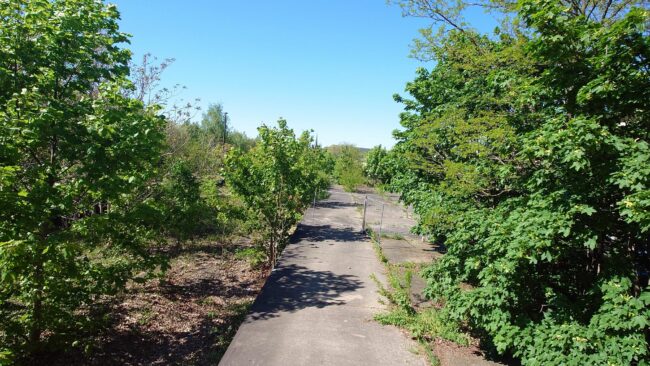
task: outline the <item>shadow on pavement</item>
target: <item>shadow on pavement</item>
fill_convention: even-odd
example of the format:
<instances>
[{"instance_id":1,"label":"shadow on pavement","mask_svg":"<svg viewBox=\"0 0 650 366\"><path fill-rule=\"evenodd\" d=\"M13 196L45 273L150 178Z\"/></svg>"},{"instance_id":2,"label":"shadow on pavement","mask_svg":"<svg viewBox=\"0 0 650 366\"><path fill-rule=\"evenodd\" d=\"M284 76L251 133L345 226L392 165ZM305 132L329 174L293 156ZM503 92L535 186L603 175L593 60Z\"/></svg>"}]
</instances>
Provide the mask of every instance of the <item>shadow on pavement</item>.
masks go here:
<instances>
[{"instance_id":1,"label":"shadow on pavement","mask_svg":"<svg viewBox=\"0 0 650 366\"><path fill-rule=\"evenodd\" d=\"M342 207L355 207L360 206L357 204L352 202L330 201L321 201L316 204L316 208L327 208L334 209Z\"/></svg>"},{"instance_id":2,"label":"shadow on pavement","mask_svg":"<svg viewBox=\"0 0 650 366\"><path fill-rule=\"evenodd\" d=\"M278 267L274 270L255 302L246 321L274 318L278 316L283 312L292 312L309 307L320 308L330 306L343 305L346 301L340 298L342 294L354 291L363 287L363 283L356 276L350 275L337 275L329 271L317 271L293 264Z\"/></svg>"},{"instance_id":3,"label":"shadow on pavement","mask_svg":"<svg viewBox=\"0 0 650 366\"><path fill-rule=\"evenodd\" d=\"M297 229L295 234L294 234L289 242L294 243L301 241L314 242L333 241L337 242L360 241L365 240L366 236L364 233L360 232L358 228L344 227L340 228L329 225L314 225L300 224Z\"/></svg>"}]
</instances>

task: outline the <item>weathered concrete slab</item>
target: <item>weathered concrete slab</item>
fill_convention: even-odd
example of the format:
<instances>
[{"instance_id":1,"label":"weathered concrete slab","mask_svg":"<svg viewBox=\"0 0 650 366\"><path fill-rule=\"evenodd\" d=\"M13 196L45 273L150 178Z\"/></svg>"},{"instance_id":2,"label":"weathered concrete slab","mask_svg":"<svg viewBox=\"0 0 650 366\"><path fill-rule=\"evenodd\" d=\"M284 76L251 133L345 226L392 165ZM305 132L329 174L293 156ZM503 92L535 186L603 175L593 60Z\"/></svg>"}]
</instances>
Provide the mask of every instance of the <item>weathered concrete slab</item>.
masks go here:
<instances>
[{"instance_id":1,"label":"weathered concrete slab","mask_svg":"<svg viewBox=\"0 0 650 366\"><path fill-rule=\"evenodd\" d=\"M416 240L402 240L387 238L381 238L381 246L384 254L390 263L396 264L403 263L414 263L418 264L423 263L430 263L435 259L441 257L440 248L433 244Z\"/></svg>"},{"instance_id":2,"label":"weathered concrete slab","mask_svg":"<svg viewBox=\"0 0 650 366\"><path fill-rule=\"evenodd\" d=\"M335 189L328 200L320 203L314 212L308 211L292 242L285 250L277 267L270 277L219 365L426 365L424 358L411 352L417 345L397 328L378 325L373 318L382 308L376 286L370 278L373 273L382 279L384 270L374 254L371 244L360 232L361 224L355 205L348 194Z\"/></svg>"}]
</instances>

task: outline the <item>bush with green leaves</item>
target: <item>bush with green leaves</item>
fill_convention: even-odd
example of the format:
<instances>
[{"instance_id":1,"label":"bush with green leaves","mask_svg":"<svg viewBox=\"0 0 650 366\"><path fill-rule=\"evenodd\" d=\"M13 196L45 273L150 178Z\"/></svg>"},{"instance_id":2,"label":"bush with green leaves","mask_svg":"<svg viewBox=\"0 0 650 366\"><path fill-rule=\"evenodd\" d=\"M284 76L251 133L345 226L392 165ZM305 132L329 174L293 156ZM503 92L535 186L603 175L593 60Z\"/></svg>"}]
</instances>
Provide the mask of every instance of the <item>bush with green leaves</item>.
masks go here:
<instances>
[{"instance_id":1,"label":"bush with green leaves","mask_svg":"<svg viewBox=\"0 0 650 366\"><path fill-rule=\"evenodd\" d=\"M201 196L200 184L187 164L182 161L176 161L169 170L169 176L162 181L162 191L158 201L161 211L162 232L177 240L177 245L199 234L214 231L217 214L205 201Z\"/></svg>"},{"instance_id":2,"label":"bush with green leaves","mask_svg":"<svg viewBox=\"0 0 650 366\"><path fill-rule=\"evenodd\" d=\"M390 181L387 171L385 163L384 163L387 157L387 150L380 145L378 145L369 150L366 156L366 160L364 170L364 174L371 184L380 184Z\"/></svg>"},{"instance_id":3,"label":"bush with green leaves","mask_svg":"<svg viewBox=\"0 0 650 366\"><path fill-rule=\"evenodd\" d=\"M411 100L396 96L405 106L395 151L404 170L391 179L391 184L420 216L418 230L447 245L448 253L424 271L428 280L427 295L445 303L447 313L470 326L499 352L514 355L528 365L567 364L643 364L649 361L650 292L648 282L650 239L650 147L650 40L646 27L650 18L648 10L630 6L631 2L564 2L540 0L522 0L516 3L490 2L515 20L489 38L467 28L451 30L428 47L437 64L431 71L419 69L415 80L407 85ZM439 3L419 0L407 4Z\"/></svg>"},{"instance_id":4,"label":"bush with green leaves","mask_svg":"<svg viewBox=\"0 0 650 366\"><path fill-rule=\"evenodd\" d=\"M247 260L252 268L257 268L261 266L266 263L267 263L268 259L267 254L264 248L258 247L248 247L235 252L235 258L243 260Z\"/></svg>"},{"instance_id":5,"label":"bush with green leaves","mask_svg":"<svg viewBox=\"0 0 650 366\"><path fill-rule=\"evenodd\" d=\"M363 158L359 149L352 145L345 144L336 146L332 153L335 159L334 168L334 176L339 184L341 184L346 191L351 192L364 183L365 179L363 175Z\"/></svg>"},{"instance_id":6,"label":"bush with green leaves","mask_svg":"<svg viewBox=\"0 0 650 366\"><path fill-rule=\"evenodd\" d=\"M277 127L262 126L258 128L259 138L254 148L247 152L236 149L229 152L226 160L225 177L229 187L244 203L250 213L250 218L263 235L264 244L270 266L275 265L278 255L288 238L289 231L300 219L303 211L312 202L317 191L326 189L329 183L324 170L327 158L323 150L314 146L312 137L307 131L297 138L284 119L280 119Z\"/></svg>"},{"instance_id":7,"label":"bush with green leaves","mask_svg":"<svg viewBox=\"0 0 650 366\"><path fill-rule=\"evenodd\" d=\"M138 193L155 170L164 141L164 120L158 116L156 106L144 107L140 101L124 97L132 86L128 80L130 52L120 47L129 38L118 30L118 12L114 6L91 0L46 1L42 0L0 1L0 352L1 362L43 349L46 344L59 348L73 342L93 321L89 311L93 303L117 292L135 275L146 276L160 263L145 250L155 237L141 223Z\"/></svg>"},{"instance_id":8,"label":"bush with green leaves","mask_svg":"<svg viewBox=\"0 0 650 366\"><path fill-rule=\"evenodd\" d=\"M151 180L152 191L147 202L147 223L150 228L175 241L177 248L185 241L211 234L219 234L225 237L236 232L245 232L245 217L241 203L228 192L221 172L227 150L238 147L245 151L249 150L254 144L253 140L229 126L226 136L226 146L223 145L224 131L223 119L224 115L222 105L210 105L200 124L189 122L167 121L166 130L166 142L157 176ZM144 77L150 79L160 74Z\"/></svg>"},{"instance_id":9,"label":"bush with green leaves","mask_svg":"<svg viewBox=\"0 0 650 366\"><path fill-rule=\"evenodd\" d=\"M393 151L387 150L380 145L378 145L369 150L366 156L365 162L364 173L367 179L372 183L381 188L385 188L392 180L399 170L397 166L396 155Z\"/></svg>"}]
</instances>

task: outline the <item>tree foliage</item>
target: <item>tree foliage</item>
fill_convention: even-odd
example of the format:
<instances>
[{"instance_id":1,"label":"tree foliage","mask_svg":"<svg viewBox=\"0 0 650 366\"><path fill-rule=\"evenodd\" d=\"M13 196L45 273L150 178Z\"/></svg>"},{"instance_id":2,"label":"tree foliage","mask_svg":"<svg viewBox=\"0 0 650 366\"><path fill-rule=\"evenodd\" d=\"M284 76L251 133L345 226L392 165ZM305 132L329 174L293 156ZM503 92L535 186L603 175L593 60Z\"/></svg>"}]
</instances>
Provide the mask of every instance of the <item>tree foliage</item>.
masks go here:
<instances>
[{"instance_id":1,"label":"tree foliage","mask_svg":"<svg viewBox=\"0 0 650 366\"><path fill-rule=\"evenodd\" d=\"M227 156L225 174L227 183L245 204L251 214L251 219L256 222L264 235L263 239L270 266L274 266L279 253L288 238L289 230L300 220L302 212L312 201L317 191L326 189L328 185L328 177L325 170L326 156L321 148L311 146L314 140L307 131L297 138L284 119L280 119L277 127L262 126L258 128L259 136L256 146L246 154L236 149L231 151Z\"/></svg>"},{"instance_id":2,"label":"tree foliage","mask_svg":"<svg viewBox=\"0 0 650 366\"><path fill-rule=\"evenodd\" d=\"M524 0L512 5L514 32L484 36L467 29L449 29L432 45L437 65L430 71L419 68L416 79L405 87L412 98L395 97L406 106L400 120L404 129L396 133L395 162L399 168L390 183L420 215L418 230L446 244L448 253L424 272L428 278L427 296L443 301L451 314L484 336L498 352L514 354L526 364L625 364L648 362L647 338L650 314L649 266L650 164L649 134L650 92L650 40L647 33L648 10L611 2L612 7L625 6L612 15L604 3L585 3L588 14L556 1Z\"/></svg>"},{"instance_id":3,"label":"tree foliage","mask_svg":"<svg viewBox=\"0 0 650 366\"><path fill-rule=\"evenodd\" d=\"M398 5L401 9L404 16L432 19L431 26L419 30L420 37L413 40L412 56L422 60L433 61L444 55L443 45L447 36L451 33L463 33L475 47L480 48L476 30L466 18L467 13L483 10L484 16L491 17L499 22L501 26L496 30L512 35L516 35L527 32L530 28L528 23L522 21L520 17L520 2L515 0L482 0L470 1L458 0L454 1L438 0L390 0L386 2ZM647 5L647 0L557 0L553 2L569 17L579 17L593 23L598 23L606 26L623 17L631 8Z\"/></svg>"},{"instance_id":4,"label":"tree foliage","mask_svg":"<svg viewBox=\"0 0 650 366\"><path fill-rule=\"evenodd\" d=\"M215 139L213 132L207 126L190 123L178 124L168 120L166 147L157 176L152 181L153 187L149 203L150 213L150 226L162 235L175 240L178 247L182 247L183 242L208 234L219 234L246 233L242 203L232 198L224 184L224 178L221 172L224 166L225 155L229 149L237 148L229 144L224 145L220 139ZM243 136L241 151L247 151L254 141Z\"/></svg>"},{"instance_id":5,"label":"tree foliage","mask_svg":"<svg viewBox=\"0 0 650 366\"><path fill-rule=\"evenodd\" d=\"M247 137L245 133L233 129L231 125L226 112L224 112L222 104L211 104L203 115L200 123L200 127L203 132L204 143L213 146L226 144L232 146L237 147L243 150L249 150L254 144L254 140Z\"/></svg>"},{"instance_id":6,"label":"tree foliage","mask_svg":"<svg viewBox=\"0 0 650 366\"><path fill-rule=\"evenodd\" d=\"M334 159L334 164L333 175L337 182L343 186L346 191L352 192L359 186L365 182L363 174L363 157L360 151L356 146L347 144L328 146L328 150L332 155Z\"/></svg>"},{"instance_id":7,"label":"tree foliage","mask_svg":"<svg viewBox=\"0 0 650 366\"><path fill-rule=\"evenodd\" d=\"M0 315L0 352L8 358L9 351L39 350L46 339L55 346L62 335L67 343L83 330L89 320L87 313L88 306L105 294L113 294L138 272L154 270L157 261L145 251L150 234L139 221L137 192L154 170L163 144L164 120L157 115L155 106L145 107L141 101L123 96L132 86L128 79L130 52L119 47L129 38L118 30L116 7L90 0L48 1L0 1Z\"/></svg>"},{"instance_id":8,"label":"tree foliage","mask_svg":"<svg viewBox=\"0 0 650 366\"><path fill-rule=\"evenodd\" d=\"M364 170L364 174L368 180L377 185L384 185L390 182L393 177L396 173L396 167L395 154L387 150L380 145L378 145L369 150L366 156L366 160Z\"/></svg>"}]
</instances>

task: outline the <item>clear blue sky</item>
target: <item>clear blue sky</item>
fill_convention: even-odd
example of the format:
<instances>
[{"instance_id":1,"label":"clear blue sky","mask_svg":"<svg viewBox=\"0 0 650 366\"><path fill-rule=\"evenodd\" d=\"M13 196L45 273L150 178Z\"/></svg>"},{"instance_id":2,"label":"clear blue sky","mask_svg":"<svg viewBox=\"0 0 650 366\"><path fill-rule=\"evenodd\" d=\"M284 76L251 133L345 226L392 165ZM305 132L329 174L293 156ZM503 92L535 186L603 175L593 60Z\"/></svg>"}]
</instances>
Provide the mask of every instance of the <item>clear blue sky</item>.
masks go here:
<instances>
[{"instance_id":1,"label":"clear blue sky","mask_svg":"<svg viewBox=\"0 0 650 366\"><path fill-rule=\"evenodd\" d=\"M256 128L263 122L271 125L280 117L286 118L290 127L298 131L313 129L322 145L346 142L365 148L380 144L391 147L394 143L391 132L399 126L399 114L403 107L392 100L393 93L402 93L406 82L413 79L417 66L431 67L408 57L410 44L418 29L429 24L425 19L402 18L400 8L386 4L384 0L277 0L273 1L169 0L107 0L117 5L121 13L121 30L132 34L131 47L137 61L147 51L161 59L171 57L177 60L163 75L163 84L169 86L179 83L188 87L181 97L186 99L201 98L200 105L205 109L209 103L222 103L234 128L253 136L257 135ZM484 15L478 14L478 20L492 26Z\"/></svg>"}]
</instances>

